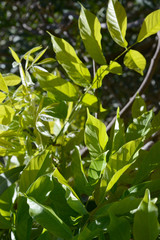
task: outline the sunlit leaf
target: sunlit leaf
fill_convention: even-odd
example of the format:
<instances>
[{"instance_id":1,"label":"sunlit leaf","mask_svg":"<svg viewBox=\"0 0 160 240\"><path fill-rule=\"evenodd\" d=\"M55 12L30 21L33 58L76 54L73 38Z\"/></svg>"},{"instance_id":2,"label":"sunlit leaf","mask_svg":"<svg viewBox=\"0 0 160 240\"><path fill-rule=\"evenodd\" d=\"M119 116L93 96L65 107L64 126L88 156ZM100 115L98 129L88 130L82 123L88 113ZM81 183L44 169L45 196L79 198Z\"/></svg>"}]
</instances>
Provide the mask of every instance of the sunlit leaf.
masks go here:
<instances>
[{"instance_id":1,"label":"sunlit leaf","mask_svg":"<svg viewBox=\"0 0 160 240\"><path fill-rule=\"evenodd\" d=\"M88 115L85 128L85 132L84 137L86 145L89 150L91 156L95 158L99 156L101 153L105 152L105 148L108 140L108 137L106 131L106 126L99 120L94 117L87 111L87 115Z\"/></svg>"},{"instance_id":2,"label":"sunlit leaf","mask_svg":"<svg viewBox=\"0 0 160 240\"><path fill-rule=\"evenodd\" d=\"M107 23L108 29L111 35L111 36L116 43L125 48L128 44L126 40L125 39L126 32L127 26L127 18L125 10L118 0L109 0L107 12L106 18L107 16Z\"/></svg>"},{"instance_id":3,"label":"sunlit leaf","mask_svg":"<svg viewBox=\"0 0 160 240\"><path fill-rule=\"evenodd\" d=\"M158 32L159 30L160 32L160 10L157 10L153 12L148 15L145 19L140 30L137 40L137 42L141 42L142 41L146 38Z\"/></svg>"},{"instance_id":4,"label":"sunlit leaf","mask_svg":"<svg viewBox=\"0 0 160 240\"><path fill-rule=\"evenodd\" d=\"M146 60L143 55L139 52L135 50L129 50L126 54L124 58L124 63L128 68L133 70L141 74L142 76L146 65Z\"/></svg>"},{"instance_id":5,"label":"sunlit leaf","mask_svg":"<svg viewBox=\"0 0 160 240\"><path fill-rule=\"evenodd\" d=\"M20 63L20 60L18 56L14 50L10 47L9 48L10 50L13 58L14 58L17 63Z\"/></svg>"},{"instance_id":6,"label":"sunlit leaf","mask_svg":"<svg viewBox=\"0 0 160 240\"><path fill-rule=\"evenodd\" d=\"M6 125L10 123L13 119L15 113L14 109L7 105L0 105L0 114L1 112L0 117L0 124Z\"/></svg>"},{"instance_id":7,"label":"sunlit leaf","mask_svg":"<svg viewBox=\"0 0 160 240\"><path fill-rule=\"evenodd\" d=\"M93 83L92 88L96 89L101 87L102 86L102 82L105 76L109 73L109 69L108 65L103 65L99 68L98 69L95 76L93 80Z\"/></svg>"},{"instance_id":8,"label":"sunlit leaf","mask_svg":"<svg viewBox=\"0 0 160 240\"><path fill-rule=\"evenodd\" d=\"M86 67L77 56L75 51L73 47L67 42L63 39L58 38L52 35L51 34L52 45L53 43L53 48L56 54L56 57L58 61L62 66L65 70L68 75L77 85L84 86L84 87L89 86L91 79L90 74L87 68Z\"/></svg>"},{"instance_id":9,"label":"sunlit leaf","mask_svg":"<svg viewBox=\"0 0 160 240\"><path fill-rule=\"evenodd\" d=\"M111 61L109 65L109 72L114 74L121 75L122 75L122 67L119 63L115 61Z\"/></svg>"},{"instance_id":10,"label":"sunlit leaf","mask_svg":"<svg viewBox=\"0 0 160 240\"><path fill-rule=\"evenodd\" d=\"M5 82L7 86L13 86L17 85L21 82L21 78L18 76L14 74L8 73L10 74L4 74L3 77Z\"/></svg>"},{"instance_id":11,"label":"sunlit leaf","mask_svg":"<svg viewBox=\"0 0 160 240\"><path fill-rule=\"evenodd\" d=\"M8 93L8 88L3 76L2 75L0 72L0 90L4 91L4 92Z\"/></svg>"},{"instance_id":12,"label":"sunlit leaf","mask_svg":"<svg viewBox=\"0 0 160 240\"><path fill-rule=\"evenodd\" d=\"M102 37L100 32L101 30L101 26L99 21L97 17L81 5L81 10L79 20L79 24L80 34L86 49L90 55L97 63L101 64L105 64L106 62L102 52L101 39Z\"/></svg>"}]
</instances>

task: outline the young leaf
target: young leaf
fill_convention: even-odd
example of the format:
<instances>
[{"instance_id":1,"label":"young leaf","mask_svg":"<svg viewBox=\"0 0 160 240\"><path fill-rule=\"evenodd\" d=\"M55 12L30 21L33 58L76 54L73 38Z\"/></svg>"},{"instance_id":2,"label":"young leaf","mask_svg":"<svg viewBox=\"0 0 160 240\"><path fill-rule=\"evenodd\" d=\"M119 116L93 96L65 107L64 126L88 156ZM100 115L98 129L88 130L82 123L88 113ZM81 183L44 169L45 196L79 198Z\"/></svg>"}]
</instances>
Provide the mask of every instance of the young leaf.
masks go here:
<instances>
[{"instance_id":1,"label":"young leaf","mask_svg":"<svg viewBox=\"0 0 160 240\"><path fill-rule=\"evenodd\" d=\"M106 19L107 17L107 23L108 29L111 35L111 36L116 43L125 48L126 48L128 44L126 40L125 39L126 32L127 26L127 18L125 10L121 4L120 4L118 0L109 0L107 12Z\"/></svg>"},{"instance_id":2,"label":"young leaf","mask_svg":"<svg viewBox=\"0 0 160 240\"><path fill-rule=\"evenodd\" d=\"M2 103L6 97L6 93L5 95L3 92L0 92L0 103Z\"/></svg>"},{"instance_id":3,"label":"young leaf","mask_svg":"<svg viewBox=\"0 0 160 240\"><path fill-rule=\"evenodd\" d=\"M5 125L10 124L13 119L15 112L15 110L9 106L7 105L0 105L0 124Z\"/></svg>"},{"instance_id":4,"label":"young leaf","mask_svg":"<svg viewBox=\"0 0 160 240\"><path fill-rule=\"evenodd\" d=\"M81 5L81 10L79 20L79 24L80 34L86 49L90 55L95 61L96 62L100 64L106 64L106 61L103 55L102 51L101 40L102 36L101 35L101 26L99 21L97 17Z\"/></svg>"},{"instance_id":5,"label":"young leaf","mask_svg":"<svg viewBox=\"0 0 160 240\"><path fill-rule=\"evenodd\" d=\"M56 54L56 57L58 61L62 66L68 75L73 81L76 84L80 86L86 87L90 85L91 77L89 71L86 67L77 56L75 51L73 47L67 42L63 39L58 38L50 34L51 36L51 37L53 48Z\"/></svg>"},{"instance_id":6,"label":"young leaf","mask_svg":"<svg viewBox=\"0 0 160 240\"><path fill-rule=\"evenodd\" d=\"M18 76L14 74L8 73L10 74L5 74L4 73L3 78L7 86L13 86L17 85L21 82L21 78Z\"/></svg>"},{"instance_id":7,"label":"young leaf","mask_svg":"<svg viewBox=\"0 0 160 240\"><path fill-rule=\"evenodd\" d=\"M33 219L43 226L45 228L55 236L58 237L68 240L72 239L72 233L70 229L57 215L50 207L47 207L37 202L33 199L29 199L28 197L27 202L28 206L29 204L29 213Z\"/></svg>"},{"instance_id":8,"label":"young leaf","mask_svg":"<svg viewBox=\"0 0 160 240\"><path fill-rule=\"evenodd\" d=\"M0 90L4 91L4 92L8 93L8 88L3 76L2 75L0 72Z\"/></svg>"},{"instance_id":9,"label":"young leaf","mask_svg":"<svg viewBox=\"0 0 160 240\"><path fill-rule=\"evenodd\" d=\"M158 32L159 30L160 32L160 10L157 10L153 12L148 15L145 19L140 30L137 40L137 42L141 42L142 41L146 38Z\"/></svg>"},{"instance_id":10,"label":"young leaf","mask_svg":"<svg viewBox=\"0 0 160 240\"><path fill-rule=\"evenodd\" d=\"M45 64L52 63L56 62L56 59L52 58L46 58L37 63L37 65L41 65Z\"/></svg>"},{"instance_id":11,"label":"young leaf","mask_svg":"<svg viewBox=\"0 0 160 240\"><path fill-rule=\"evenodd\" d=\"M101 65L103 66L99 67L94 78L92 88L95 89L100 88L102 85L103 78L109 73L109 69L108 65Z\"/></svg>"},{"instance_id":12,"label":"young leaf","mask_svg":"<svg viewBox=\"0 0 160 240\"><path fill-rule=\"evenodd\" d=\"M100 103L99 102L98 98L94 95L87 93L83 96L83 97L82 101L83 105L89 108L89 110L97 112L95 111L100 110L98 111L103 112L107 111L107 110L103 108L101 103ZM99 103L100 104L100 105L99 107Z\"/></svg>"},{"instance_id":13,"label":"young leaf","mask_svg":"<svg viewBox=\"0 0 160 240\"><path fill-rule=\"evenodd\" d=\"M10 50L13 58L14 58L17 63L20 63L20 60L18 56L15 52L10 46L9 48Z\"/></svg>"},{"instance_id":14,"label":"young leaf","mask_svg":"<svg viewBox=\"0 0 160 240\"><path fill-rule=\"evenodd\" d=\"M41 48L42 50L42 46L37 46L39 47L35 47L31 49L24 54L21 59L23 59L24 57L25 61L28 57L31 57L31 61L35 60L32 58L34 57L29 56L32 54L40 50Z\"/></svg>"},{"instance_id":15,"label":"young leaf","mask_svg":"<svg viewBox=\"0 0 160 240\"><path fill-rule=\"evenodd\" d=\"M110 61L109 68L109 72L114 74L121 75L122 75L122 67L118 62L114 61Z\"/></svg>"},{"instance_id":16,"label":"young leaf","mask_svg":"<svg viewBox=\"0 0 160 240\"><path fill-rule=\"evenodd\" d=\"M135 213L133 227L133 231L134 239L137 240L143 240L141 239L150 240L156 240L159 234L158 212L158 209L155 204L155 201L150 199L150 193L148 189L146 189L144 197L141 202L137 209Z\"/></svg>"},{"instance_id":17,"label":"young leaf","mask_svg":"<svg viewBox=\"0 0 160 240\"><path fill-rule=\"evenodd\" d=\"M143 99L143 98L138 95L137 95L135 99L133 104L132 105L132 115L133 119L136 118L137 118L147 111L146 105L144 100Z\"/></svg>"},{"instance_id":18,"label":"young leaf","mask_svg":"<svg viewBox=\"0 0 160 240\"><path fill-rule=\"evenodd\" d=\"M94 117L87 111L87 119L85 128L85 132L84 136L85 142L86 145L89 150L90 154L93 158L97 158L101 153L105 152L105 148L108 140L108 137L106 131L106 126L99 120Z\"/></svg>"},{"instance_id":19,"label":"young leaf","mask_svg":"<svg viewBox=\"0 0 160 240\"><path fill-rule=\"evenodd\" d=\"M146 65L146 60L143 55L139 52L135 50L129 50L126 54L124 58L124 64L130 69L132 69L137 72L141 74L142 76Z\"/></svg>"}]
</instances>

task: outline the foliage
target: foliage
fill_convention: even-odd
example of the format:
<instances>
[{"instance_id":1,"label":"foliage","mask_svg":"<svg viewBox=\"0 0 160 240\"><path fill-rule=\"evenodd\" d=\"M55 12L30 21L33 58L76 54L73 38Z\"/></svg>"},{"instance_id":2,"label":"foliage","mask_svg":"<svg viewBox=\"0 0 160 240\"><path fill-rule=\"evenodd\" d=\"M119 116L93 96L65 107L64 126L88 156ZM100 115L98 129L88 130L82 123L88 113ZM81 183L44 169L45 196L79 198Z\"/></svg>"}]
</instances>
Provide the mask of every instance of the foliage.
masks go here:
<instances>
[{"instance_id":1,"label":"foliage","mask_svg":"<svg viewBox=\"0 0 160 240\"><path fill-rule=\"evenodd\" d=\"M145 67L145 59L141 53L132 49L134 45L160 30L159 18L160 10L150 13L145 19L135 43L129 47L125 38L127 17L124 9L118 0L110 0L106 16L108 29L114 41L125 49L123 53L107 64L101 47L101 28L98 18L82 6L79 19L80 34L87 52L94 60L94 64L100 68L92 75L85 64L81 61L73 47L65 40L57 37L50 33L52 43L56 58L49 58L41 59L46 50L39 46L31 49L20 58L12 48L10 48L14 61L13 66L19 69L20 77L14 74L0 75L1 102L0 107L1 114L0 119L0 154L2 158L0 169L0 239L44 239L48 240L55 239L82 240L95 239L128 240L133 238L137 240L151 240L158 239L159 231L160 183L159 170L159 157L160 150L158 141L148 152L143 147L153 134L160 130L159 113L155 114L152 110L148 111L144 101L141 97L137 96L132 107L132 121L125 126L118 109L115 123L112 128L109 137L106 131L106 127L100 118L108 111L103 108L97 93L102 84L104 76L110 73L121 76L123 70L118 60L123 54L125 66L142 74ZM51 73L47 68L47 63L58 62L61 72L56 67ZM81 152L86 147L90 153L84 158Z\"/></svg>"}]
</instances>

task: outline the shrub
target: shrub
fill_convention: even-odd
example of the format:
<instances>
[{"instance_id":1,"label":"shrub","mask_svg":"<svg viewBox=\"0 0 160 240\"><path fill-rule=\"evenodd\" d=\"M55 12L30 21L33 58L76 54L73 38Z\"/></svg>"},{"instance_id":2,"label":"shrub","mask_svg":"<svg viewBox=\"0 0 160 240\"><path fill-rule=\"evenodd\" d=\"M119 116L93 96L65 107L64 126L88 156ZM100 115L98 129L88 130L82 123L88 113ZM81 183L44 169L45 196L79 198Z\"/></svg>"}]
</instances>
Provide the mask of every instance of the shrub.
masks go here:
<instances>
[{"instance_id":1,"label":"shrub","mask_svg":"<svg viewBox=\"0 0 160 240\"><path fill-rule=\"evenodd\" d=\"M107 11L107 26L113 40L125 50L108 65L102 51L101 42L100 24L96 16L82 6L78 23L81 37L88 53L93 60L93 77L87 67L78 57L73 47L66 41L50 34L56 58L40 59L46 51L39 46L32 49L19 58L12 48L10 48L14 60L13 67L19 67L20 77L12 73L5 75L0 74L0 97L1 101L0 110L1 114L0 121L0 153L2 157L1 161L0 188L0 229L1 239L44 239L48 240L52 239L81 240L95 239L128 240L133 238L137 240L153 240L158 238L159 232L159 201L160 185L159 168L160 142L158 141L148 150L145 145L160 129L159 113L155 114L153 110L148 111L145 102L137 92L141 93L141 88L135 93L132 109L132 121L125 126L118 107L114 123L107 126L101 121L108 111L103 108L98 95L104 77L109 73L121 75L123 70L121 65L116 61L124 55L124 66L136 71L142 75L145 67L146 61L142 54L136 50L132 49L134 45L160 30L160 10L151 13L145 18L135 44L129 47L125 38L127 25L127 18L123 6L116 0L110 0ZM53 63L54 69L51 73L47 70L47 66ZM61 69L61 73L57 67L57 61ZM148 76L144 83L148 82ZM106 134L111 129L110 134Z\"/></svg>"}]
</instances>

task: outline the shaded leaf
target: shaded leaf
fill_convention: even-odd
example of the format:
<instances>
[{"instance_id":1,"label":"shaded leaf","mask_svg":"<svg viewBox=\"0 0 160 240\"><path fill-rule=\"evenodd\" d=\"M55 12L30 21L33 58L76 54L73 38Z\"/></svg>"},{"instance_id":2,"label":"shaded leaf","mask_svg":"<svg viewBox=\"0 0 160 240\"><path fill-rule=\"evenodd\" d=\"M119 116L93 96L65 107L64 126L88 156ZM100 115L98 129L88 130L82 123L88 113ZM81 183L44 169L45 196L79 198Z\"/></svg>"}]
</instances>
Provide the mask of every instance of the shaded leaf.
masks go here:
<instances>
[{"instance_id":1,"label":"shaded leaf","mask_svg":"<svg viewBox=\"0 0 160 240\"><path fill-rule=\"evenodd\" d=\"M138 95L137 95L132 105L132 117L135 118L139 117L141 115L147 111L146 105L144 100L143 99L143 98Z\"/></svg>"}]
</instances>

